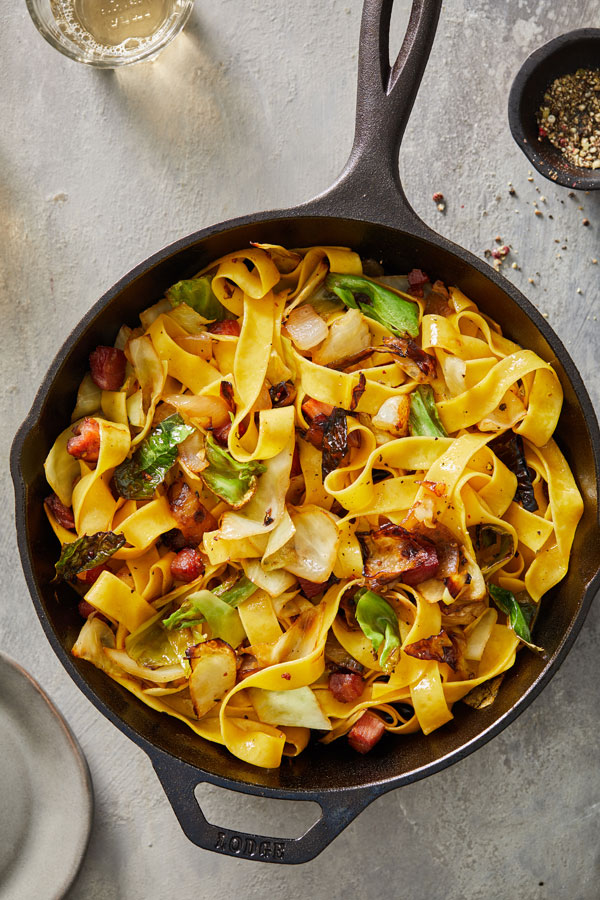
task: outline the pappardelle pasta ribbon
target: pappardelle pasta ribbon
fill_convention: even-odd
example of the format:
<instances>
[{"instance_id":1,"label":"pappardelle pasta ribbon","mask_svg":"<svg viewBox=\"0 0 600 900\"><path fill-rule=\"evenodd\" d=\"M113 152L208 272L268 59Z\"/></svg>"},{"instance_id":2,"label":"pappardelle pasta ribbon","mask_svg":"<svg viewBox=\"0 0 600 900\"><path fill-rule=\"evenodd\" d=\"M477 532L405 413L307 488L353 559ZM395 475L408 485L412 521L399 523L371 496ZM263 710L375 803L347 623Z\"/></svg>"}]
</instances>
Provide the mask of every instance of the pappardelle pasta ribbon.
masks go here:
<instances>
[{"instance_id":1,"label":"pappardelle pasta ribbon","mask_svg":"<svg viewBox=\"0 0 600 900\"><path fill-rule=\"evenodd\" d=\"M550 362L508 338L472 299L415 269L408 276L364 275L362 258L349 248L324 246L296 249L258 243L211 262L191 280L180 282L141 314L139 328L122 327L113 347L97 347L81 384L71 424L60 432L46 459L46 516L62 547L56 576L72 583L85 622L71 652L95 665L151 709L173 717L249 764L271 769L305 749L312 735L327 744L347 735L352 748L366 753L385 734L430 733L454 718L459 700L479 704L479 688L489 686L488 703L522 646L532 647L536 610L545 593L565 575L583 503L570 469L554 438L562 403L562 386Z\"/></svg>"}]
</instances>

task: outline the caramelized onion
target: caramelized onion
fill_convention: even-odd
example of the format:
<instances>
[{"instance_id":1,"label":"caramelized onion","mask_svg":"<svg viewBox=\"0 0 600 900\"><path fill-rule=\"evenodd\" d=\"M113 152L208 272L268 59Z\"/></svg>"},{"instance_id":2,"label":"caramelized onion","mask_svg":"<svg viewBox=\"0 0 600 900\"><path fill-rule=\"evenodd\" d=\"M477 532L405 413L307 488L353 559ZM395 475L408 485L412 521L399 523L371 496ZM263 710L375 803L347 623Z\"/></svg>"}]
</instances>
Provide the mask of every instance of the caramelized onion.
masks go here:
<instances>
[{"instance_id":1,"label":"caramelized onion","mask_svg":"<svg viewBox=\"0 0 600 900\"><path fill-rule=\"evenodd\" d=\"M309 350L322 342L328 335L327 325L310 304L303 304L292 311L286 321L285 326L289 335L300 350Z\"/></svg>"},{"instance_id":2,"label":"caramelized onion","mask_svg":"<svg viewBox=\"0 0 600 900\"><path fill-rule=\"evenodd\" d=\"M198 421L204 427L218 428L230 421L229 411L227 405L221 397L209 396L199 396L191 394L168 394L163 399L185 417Z\"/></svg>"},{"instance_id":3,"label":"caramelized onion","mask_svg":"<svg viewBox=\"0 0 600 900\"><path fill-rule=\"evenodd\" d=\"M192 335L184 335L176 338L175 342L188 353L201 357L206 361L210 361L212 357L212 340L210 336L206 331L201 333Z\"/></svg>"}]
</instances>

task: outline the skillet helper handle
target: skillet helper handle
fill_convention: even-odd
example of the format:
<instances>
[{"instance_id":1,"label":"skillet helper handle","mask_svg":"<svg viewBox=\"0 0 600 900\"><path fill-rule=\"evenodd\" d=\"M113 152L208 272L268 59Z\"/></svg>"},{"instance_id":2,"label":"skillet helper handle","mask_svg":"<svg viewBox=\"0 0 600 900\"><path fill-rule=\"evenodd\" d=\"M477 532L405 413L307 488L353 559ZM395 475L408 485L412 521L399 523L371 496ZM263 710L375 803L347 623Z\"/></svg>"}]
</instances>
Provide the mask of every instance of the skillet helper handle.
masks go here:
<instances>
[{"instance_id":1,"label":"skillet helper handle","mask_svg":"<svg viewBox=\"0 0 600 900\"><path fill-rule=\"evenodd\" d=\"M430 231L408 203L401 184L398 165L398 157L402 140L433 44L443 0L414 0L405 36L396 60L390 66L389 55L389 37L391 17L394 0L364 0L359 47L356 118L353 146L344 170L333 187L307 205L320 213L343 215L348 213L372 220L374 209L383 223L394 227L405 226L425 232Z\"/></svg>"},{"instance_id":2,"label":"skillet helper handle","mask_svg":"<svg viewBox=\"0 0 600 900\"><path fill-rule=\"evenodd\" d=\"M332 792L304 792L301 799L318 803L321 808L321 816L301 837L292 839L258 835L217 826L207 821L195 796L195 789L202 781L195 769L188 765L169 758L165 760L160 757L153 756L152 762L177 818L187 837L195 844L203 849L238 858L278 864L300 864L312 860L328 846L365 808L383 792L379 786L336 793ZM258 796L265 796L260 788L244 785L244 792ZM299 799L297 795L289 794L281 799Z\"/></svg>"}]
</instances>

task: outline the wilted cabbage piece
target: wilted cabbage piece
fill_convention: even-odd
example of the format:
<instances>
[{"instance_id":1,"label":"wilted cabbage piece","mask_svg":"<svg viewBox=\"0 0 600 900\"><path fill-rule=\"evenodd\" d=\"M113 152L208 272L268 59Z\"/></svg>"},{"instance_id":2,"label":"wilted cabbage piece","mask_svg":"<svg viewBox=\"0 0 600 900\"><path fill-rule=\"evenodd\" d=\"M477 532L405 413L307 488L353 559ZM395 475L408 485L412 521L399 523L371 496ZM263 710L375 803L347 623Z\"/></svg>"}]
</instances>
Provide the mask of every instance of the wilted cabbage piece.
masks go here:
<instances>
[{"instance_id":1,"label":"wilted cabbage piece","mask_svg":"<svg viewBox=\"0 0 600 900\"><path fill-rule=\"evenodd\" d=\"M308 656L316 649L320 636L324 613L324 606L320 604L306 609L298 615L293 624L274 642L255 643L248 649L255 657L259 667L264 667L274 665L284 661L290 661Z\"/></svg>"},{"instance_id":2,"label":"wilted cabbage piece","mask_svg":"<svg viewBox=\"0 0 600 900\"><path fill-rule=\"evenodd\" d=\"M229 317L229 313L213 293L211 285L212 279L208 276L187 280L183 280L175 284L167 291L166 295L173 307L177 307L180 303L185 303L206 319L221 321Z\"/></svg>"},{"instance_id":3,"label":"wilted cabbage piece","mask_svg":"<svg viewBox=\"0 0 600 900\"><path fill-rule=\"evenodd\" d=\"M358 623L365 636L370 640L376 653L382 648L379 660L382 669L387 670L392 668L398 659L400 643L400 637L398 619L394 610L386 600L371 590L361 589L355 596L356 603L355 616Z\"/></svg>"},{"instance_id":4,"label":"wilted cabbage piece","mask_svg":"<svg viewBox=\"0 0 600 900\"><path fill-rule=\"evenodd\" d=\"M198 644L191 648L188 654L192 668L192 672L189 682L189 691L196 716L201 719L236 683L236 656L231 646L223 640L215 639Z\"/></svg>"},{"instance_id":5,"label":"wilted cabbage piece","mask_svg":"<svg viewBox=\"0 0 600 900\"><path fill-rule=\"evenodd\" d=\"M174 665L181 665L185 671L188 667L186 659L186 651L188 644L192 643L191 632L186 630L176 631L168 631L161 622L154 618L145 623L135 632L129 635L125 641L125 648L128 655L135 661L141 665L153 668L161 666Z\"/></svg>"},{"instance_id":6,"label":"wilted cabbage piece","mask_svg":"<svg viewBox=\"0 0 600 900\"><path fill-rule=\"evenodd\" d=\"M419 385L410 396L411 406L410 410L409 425L411 434L415 436L448 437L447 433L440 419L434 397L433 390L430 385Z\"/></svg>"},{"instance_id":7,"label":"wilted cabbage piece","mask_svg":"<svg viewBox=\"0 0 600 900\"><path fill-rule=\"evenodd\" d=\"M367 317L377 321L398 336L408 335L414 338L419 334L419 308L413 301L404 299L392 290L361 276L330 273L325 280L325 287L334 293L349 307L359 309Z\"/></svg>"},{"instance_id":8,"label":"wilted cabbage piece","mask_svg":"<svg viewBox=\"0 0 600 900\"><path fill-rule=\"evenodd\" d=\"M497 622L498 613L495 607L487 607L476 619L465 628L463 635L466 640L463 651L465 659L480 661L482 657L490 637Z\"/></svg>"},{"instance_id":9,"label":"wilted cabbage piece","mask_svg":"<svg viewBox=\"0 0 600 900\"><path fill-rule=\"evenodd\" d=\"M405 646L403 649L406 654L413 657L424 660L433 660L447 664L455 671L458 667L459 661L456 643L451 636L442 628L439 633Z\"/></svg>"},{"instance_id":10,"label":"wilted cabbage piece","mask_svg":"<svg viewBox=\"0 0 600 900\"><path fill-rule=\"evenodd\" d=\"M333 514L315 505L310 504L292 512L291 517L292 534L287 542L269 557L269 569L285 569L298 577L314 583L324 584L332 573L340 542L340 534Z\"/></svg>"},{"instance_id":11,"label":"wilted cabbage piece","mask_svg":"<svg viewBox=\"0 0 600 900\"><path fill-rule=\"evenodd\" d=\"M484 575L490 574L498 569L514 556L516 549L513 538L509 532L489 524L477 525L473 530L474 534L473 546L476 552L477 563Z\"/></svg>"},{"instance_id":12,"label":"wilted cabbage piece","mask_svg":"<svg viewBox=\"0 0 600 900\"><path fill-rule=\"evenodd\" d=\"M232 586L221 586L213 590L213 593L233 608L235 608L255 593L259 587L243 574Z\"/></svg>"},{"instance_id":13,"label":"wilted cabbage piece","mask_svg":"<svg viewBox=\"0 0 600 900\"><path fill-rule=\"evenodd\" d=\"M277 691L255 688L249 688L250 699L260 720L267 724L285 726L312 728L322 730L331 730L331 725L329 720L324 714L312 690L307 685L296 689Z\"/></svg>"},{"instance_id":14,"label":"wilted cabbage piece","mask_svg":"<svg viewBox=\"0 0 600 900\"><path fill-rule=\"evenodd\" d=\"M535 498L532 480L525 457L522 438L511 430L491 440L488 445L496 455L517 477L517 489L514 500L522 505L524 509L533 512L539 508Z\"/></svg>"},{"instance_id":15,"label":"wilted cabbage piece","mask_svg":"<svg viewBox=\"0 0 600 900\"><path fill-rule=\"evenodd\" d=\"M358 309L349 309L342 315L332 320L324 340L312 353L312 361L320 365L337 368L341 365L346 365L348 360L357 357L367 357L370 353L371 334L367 322Z\"/></svg>"},{"instance_id":16,"label":"wilted cabbage piece","mask_svg":"<svg viewBox=\"0 0 600 900\"><path fill-rule=\"evenodd\" d=\"M123 675L123 670L112 661L105 653L105 649L113 649L115 645L115 636L109 625L105 621L93 615L87 619L83 626L76 642L73 646L71 652L73 656L88 661L111 676L118 678Z\"/></svg>"},{"instance_id":17,"label":"wilted cabbage piece","mask_svg":"<svg viewBox=\"0 0 600 900\"><path fill-rule=\"evenodd\" d=\"M132 457L121 464L114 470L114 482L119 495L127 499L150 499L156 489L164 480L166 475L176 461L179 445L195 431L193 427L185 424L181 416L177 413L161 421L141 443Z\"/></svg>"},{"instance_id":18,"label":"wilted cabbage piece","mask_svg":"<svg viewBox=\"0 0 600 900\"><path fill-rule=\"evenodd\" d=\"M110 532L98 532L92 535L84 535L72 542L62 546L60 558L55 567L57 576L67 580L74 578L77 574L96 567L104 563L119 549L125 544L125 537L121 534L117 534Z\"/></svg>"},{"instance_id":19,"label":"wilted cabbage piece","mask_svg":"<svg viewBox=\"0 0 600 900\"><path fill-rule=\"evenodd\" d=\"M249 502L256 490L259 475L266 471L266 467L259 462L253 461L242 463L235 460L228 451L218 446L210 436L206 443L206 458L209 466L201 472L201 476L207 487L215 494L235 509L239 509Z\"/></svg>"},{"instance_id":20,"label":"wilted cabbage piece","mask_svg":"<svg viewBox=\"0 0 600 900\"><path fill-rule=\"evenodd\" d=\"M156 685L163 686L171 682L187 677L189 670L189 665L187 669L178 663L152 667L138 663L124 650L113 649L106 647L104 651L105 655L115 664L128 674L142 680L152 682Z\"/></svg>"},{"instance_id":21,"label":"wilted cabbage piece","mask_svg":"<svg viewBox=\"0 0 600 900\"><path fill-rule=\"evenodd\" d=\"M223 596L219 597L207 590L201 590L190 595L178 610L162 622L165 628L170 629L185 627L191 627L205 622L209 625L213 637L222 639L236 648L244 639L246 635L237 610L227 603ZM249 597L257 588L249 583L244 594L243 590L238 590L236 605Z\"/></svg>"}]
</instances>

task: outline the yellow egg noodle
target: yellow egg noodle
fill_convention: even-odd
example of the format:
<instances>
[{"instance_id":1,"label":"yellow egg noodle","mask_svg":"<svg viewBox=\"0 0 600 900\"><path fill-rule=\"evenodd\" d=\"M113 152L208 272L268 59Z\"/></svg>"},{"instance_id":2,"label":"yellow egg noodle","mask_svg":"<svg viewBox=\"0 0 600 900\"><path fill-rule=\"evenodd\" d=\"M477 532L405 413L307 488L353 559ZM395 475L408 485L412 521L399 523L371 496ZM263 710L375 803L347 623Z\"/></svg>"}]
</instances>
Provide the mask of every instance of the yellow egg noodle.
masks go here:
<instances>
[{"instance_id":1,"label":"yellow egg noodle","mask_svg":"<svg viewBox=\"0 0 600 900\"><path fill-rule=\"evenodd\" d=\"M246 762L269 769L304 750L313 732L324 744L348 734L351 745L365 753L384 732L428 734L453 718L453 704L511 667L521 644L533 644L530 634L539 600L565 575L583 500L554 438L563 395L552 365L502 335L500 328L457 289L431 282L417 269L408 277L388 276L370 260L367 277L358 254L342 246L291 250L275 245L255 245L217 260L142 313L138 328L122 327L112 350L124 367L118 388L101 377L95 362L81 383L72 422L57 438L45 462L46 476L53 493L44 508L62 549L57 571L77 588L85 622L72 652L100 668L149 707L176 718Z\"/></svg>"}]
</instances>

